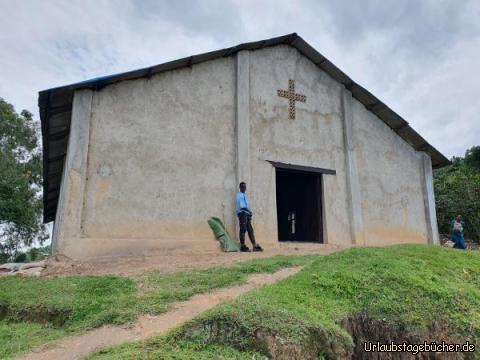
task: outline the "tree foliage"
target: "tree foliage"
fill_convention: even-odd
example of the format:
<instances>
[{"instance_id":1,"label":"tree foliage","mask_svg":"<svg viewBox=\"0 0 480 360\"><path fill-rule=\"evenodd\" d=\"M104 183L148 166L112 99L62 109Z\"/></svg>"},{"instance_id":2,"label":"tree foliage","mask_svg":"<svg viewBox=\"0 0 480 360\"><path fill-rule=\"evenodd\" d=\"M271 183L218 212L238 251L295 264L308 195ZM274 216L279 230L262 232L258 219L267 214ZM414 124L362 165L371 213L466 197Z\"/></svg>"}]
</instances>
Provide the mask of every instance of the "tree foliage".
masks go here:
<instances>
[{"instance_id":1,"label":"tree foliage","mask_svg":"<svg viewBox=\"0 0 480 360\"><path fill-rule=\"evenodd\" d=\"M438 225L441 233L450 233L450 221L458 214L462 215L466 225L465 230L466 236L473 239L480 240L480 146L475 146L467 150L464 158L458 157L452 159L452 165L445 167L434 172L434 185Z\"/></svg>"},{"instance_id":2,"label":"tree foliage","mask_svg":"<svg viewBox=\"0 0 480 360\"><path fill-rule=\"evenodd\" d=\"M16 113L13 106L0 97L0 253L14 254L20 245L30 246L35 239L42 243L47 237L46 231L41 219L42 209L41 193L42 179L42 156L39 141L39 125L33 121L33 115L25 109L20 114Z\"/></svg>"},{"instance_id":3,"label":"tree foliage","mask_svg":"<svg viewBox=\"0 0 480 360\"><path fill-rule=\"evenodd\" d=\"M478 170L480 170L480 146L475 146L466 151L465 158L464 160L466 165L467 165L472 168L474 168Z\"/></svg>"}]
</instances>

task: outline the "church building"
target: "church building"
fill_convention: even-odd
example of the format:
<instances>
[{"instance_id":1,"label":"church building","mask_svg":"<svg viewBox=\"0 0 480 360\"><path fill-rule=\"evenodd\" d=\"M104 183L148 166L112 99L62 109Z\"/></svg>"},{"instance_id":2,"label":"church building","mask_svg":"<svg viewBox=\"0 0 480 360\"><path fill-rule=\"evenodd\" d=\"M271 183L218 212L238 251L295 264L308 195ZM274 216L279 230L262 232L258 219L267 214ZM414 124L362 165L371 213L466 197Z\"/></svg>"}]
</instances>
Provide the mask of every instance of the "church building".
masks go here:
<instances>
[{"instance_id":1,"label":"church building","mask_svg":"<svg viewBox=\"0 0 480 360\"><path fill-rule=\"evenodd\" d=\"M119 256L221 251L206 220L213 216L222 219L231 235L238 239L238 222L235 211L235 197L241 180L247 183L247 193L253 208L253 224L258 242L266 249L293 246L370 246L403 243L439 243L431 171L450 162L414 130L405 120L372 94L355 82L295 33L284 36L197 55L142 69L46 90L38 93L42 126L44 163L44 222L54 221L53 251L77 260Z\"/></svg>"}]
</instances>

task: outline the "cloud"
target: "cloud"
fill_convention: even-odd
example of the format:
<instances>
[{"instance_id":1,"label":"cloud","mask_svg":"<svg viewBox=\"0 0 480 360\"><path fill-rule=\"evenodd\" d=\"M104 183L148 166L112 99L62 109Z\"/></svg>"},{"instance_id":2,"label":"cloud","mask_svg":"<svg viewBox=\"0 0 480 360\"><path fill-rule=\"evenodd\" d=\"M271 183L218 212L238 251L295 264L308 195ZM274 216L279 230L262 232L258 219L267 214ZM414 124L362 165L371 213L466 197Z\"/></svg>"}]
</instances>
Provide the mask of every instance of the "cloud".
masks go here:
<instances>
[{"instance_id":1,"label":"cloud","mask_svg":"<svg viewBox=\"0 0 480 360\"><path fill-rule=\"evenodd\" d=\"M404 1L382 0L373 1L315 0L292 1L282 0L216 0L194 1L73 0L69 1L0 0L0 44L2 51L0 58L0 95L20 109L25 108L37 113L37 95L39 90L67 84L98 76L126 71L236 44L296 32L348 74L399 113L431 143L447 156L462 155L467 147L480 144L480 123L478 116L480 105L476 98L476 82L480 74L477 64L480 53L480 4L476 1Z\"/></svg>"},{"instance_id":2,"label":"cloud","mask_svg":"<svg viewBox=\"0 0 480 360\"><path fill-rule=\"evenodd\" d=\"M9 30L0 33L0 43L3 49L0 58L0 94L19 108L36 109L37 91L83 80L89 78L124 71L172 60L190 51L199 52L216 48L216 42L212 37L200 34L188 34L182 24L169 20L159 19L155 16L140 16L134 3L123 0L113 2L103 1L51 1L47 2L29 1L2 3L0 11L0 22L3 28Z\"/></svg>"}]
</instances>

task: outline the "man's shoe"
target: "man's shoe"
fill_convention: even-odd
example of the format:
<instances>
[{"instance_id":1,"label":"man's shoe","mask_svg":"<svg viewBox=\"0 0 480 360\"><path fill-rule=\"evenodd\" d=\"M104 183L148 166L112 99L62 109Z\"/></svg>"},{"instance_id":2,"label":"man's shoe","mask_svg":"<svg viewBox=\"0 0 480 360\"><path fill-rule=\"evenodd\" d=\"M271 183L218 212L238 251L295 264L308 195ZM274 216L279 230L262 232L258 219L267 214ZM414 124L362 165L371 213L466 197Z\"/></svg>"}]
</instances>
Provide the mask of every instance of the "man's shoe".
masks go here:
<instances>
[{"instance_id":1,"label":"man's shoe","mask_svg":"<svg viewBox=\"0 0 480 360\"><path fill-rule=\"evenodd\" d=\"M253 246L253 251L255 252L259 252L263 251L263 248L259 245L257 244Z\"/></svg>"},{"instance_id":2,"label":"man's shoe","mask_svg":"<svg viewBox=\"0 0 480 360\"><path fill-rule=\"evenodd\" d=\"M240 251L243 252L250 252L250 250L246 245L242 244L240 248Z\"/></svg>"}]
</instances>

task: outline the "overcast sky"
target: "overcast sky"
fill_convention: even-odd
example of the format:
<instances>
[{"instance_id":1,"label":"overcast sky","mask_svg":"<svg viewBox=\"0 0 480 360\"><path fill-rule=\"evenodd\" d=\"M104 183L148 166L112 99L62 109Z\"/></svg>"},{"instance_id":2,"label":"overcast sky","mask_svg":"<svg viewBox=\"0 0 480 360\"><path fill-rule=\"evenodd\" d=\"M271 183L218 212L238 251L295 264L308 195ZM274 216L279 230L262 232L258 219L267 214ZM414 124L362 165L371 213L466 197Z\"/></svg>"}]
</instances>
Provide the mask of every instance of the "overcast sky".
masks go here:
<instances>
[{"instance_id":1,"label":"overcast sky","mask_svg":"<svg viewBox=\"0 0 480 360\"><path fill-rule=\"evenodd\" d=\"M49 1L45 0L0 0L0 96L13 103L17 110L28 109L38 117L37 99L38 91L103 75L126 71L224 47L296 32L352 78L374 94L407 120L423 137L448 157L463 155L467 148L480 144L480 101L478 97L480 82L480 0L425 1L389 0L370 1L312 0L295 1L227 0L184 1L82 0Z\"/></svg>"}]
</instances>

